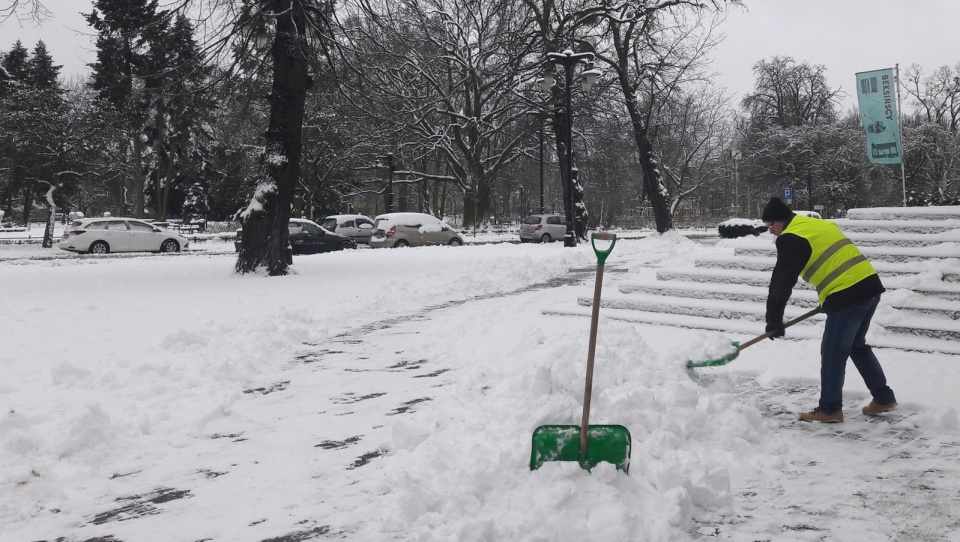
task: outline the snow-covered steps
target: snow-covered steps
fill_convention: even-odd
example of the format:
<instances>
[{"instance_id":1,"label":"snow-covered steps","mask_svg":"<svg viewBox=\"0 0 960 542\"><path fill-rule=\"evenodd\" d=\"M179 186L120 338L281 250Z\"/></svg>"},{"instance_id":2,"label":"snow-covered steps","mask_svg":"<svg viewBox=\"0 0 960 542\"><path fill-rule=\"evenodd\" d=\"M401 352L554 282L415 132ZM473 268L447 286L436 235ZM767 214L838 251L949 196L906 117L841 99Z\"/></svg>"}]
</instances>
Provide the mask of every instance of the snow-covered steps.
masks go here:
<instances>
[{"instance_id":1,"label":"snow-covered steps","mask_svg":"<svg viewBox=\"0 0 960 542\"><path fill-rule=\"evenodd\" d=\"M956 341L960 340L960 321L939 318L923 317L911 317L895 323L885 323L881 322L884 328L889 332Z\"/></svg>"},{"instance_id":2,"label":"snow-covered steps","mask_svg":"<svg viewBox=\"0 0 960 542\"><path fill-rule=\"evenodd\" d=\"M670 281L697 282L716 284L739 284L762 287L769 286L770 272L733 269L714 269L690 267L679 267L675 268L661 269L656 272L657 280ZM804 282L798 282L797 289L812 290L811 286Z\"/></svg>"},{"instance_id":3,"label":"snow-covered steps","mask_svg":"<svg viewBox=\"0 0 960 542\"><path fill-rule=\"evenodd\" d=\"M638 323L705 330L718 331L735 335L734 339L748 339L763 333L764 326L759 322L748 320L718 318L668 313L656 313L622 309L601 309L601 318ZM823 330L813 325L803 325L811 323L812 318L793 327L788 335L789 339L818 339ZM592 309L588 307L574 307L565 305L545 308L542 312L546 315L590 317ZM822 318L820 315L813 318Z\"/></svg>"},{"instance_id":4,"label":"snow-covered steps","mask_svg":"<svg viewBox=\"0 0 960 542\"><path fill-rule=\"evenodd\" d=\"M960 259L946 259L939 262L923 261L899 262L875 261L871 262L881 277L908 275L914 275L926 272L936 271L942 274L941 280L949 282L960 282ZM776 261L775 254L771 252L768 256L741 257L733 256L711 256L704 258L698 258L695 263L696 268L760 271L768 273L772 271Z\"/></svg>"},{"instance_id":5,"label":"snow-covered steps","mask_svg":"<svg viewBox=\"0 0 960 542\"><path fill-rule=\"evenodd\" d=\"M960 229L960 219L936 220L867 220L835 219L834 222L847 234L858 232L872 233L921 234L926 233L933 234L946 232L953 230Z\"/></svg>"},{"instance_id":6,"label":"snow-covered steps","mask_svg":"<svg viewBox=\"0 0 960 542\"><path fill-rule=\"evenodd\" d=\"M897 221L902 220L925 221L940 221L953 220L960 221L960 206L930 206L928 207L883 207L856 209L850 209L847 214L847 219L853 221L870 220Z\"/></svg>"},{"instance_id":7,"label":"snow-covered steps","mask_svg":"<svg viewBox=\"0 0 960 542\"><path fill-rule=\"evenodd\" d=\"M603 308L600 317L614 320L653 325L659 325L721 332L730 334L732 340L746 341L763 333L761 322L742 319L712 318L701 316L667 313L656 313L622 309ZM909 351L940 353L960 355L960 342L950 339L934 338L913 333L896 331L888 327L876 325L868 338L871 345L877 348L886 348ZM785 340L821 340L823 316L817 315L788 329ZM591 307L562 305L547 308L542 311L544 315L591 317Z\"/></svg>"},{"instance_id":8,"label":"snow-covered steps","mask_svg":"<svg viewBox=\"0 0 960 542\"><path fill-rule=\"evenodd\" d=\"M952 229L939 233L899 233L877 232L845 232L847 236L860 247L919 247L942 246L946 243L960 243L960 230Z\"/></svg>"},{"instance_id":9,"label":"snow-covered steps","mask_svg":"<svg viewBox=\"0 0 960 542\"><path fill-rule=\"evenodd\" d=\"M870 335L870 342L873 346L906 350L960 354L960 258L960 209L954 208L864 211L838 222L869 259L880 274L888 293L882 297ZM601 304L603 317L640 323L720 331L748 338L762 333L770 275L776 260L776 250L769 235L744 238L693 254L692 262L653 269L644 269L636 277L620 275L616 287L608 286L603 293ZM784 318L793 318L819 304L814 290L801 280L794 290ZM589 316L593 299L585 291L575 303L543 310L547 314ZM792 328L787 337L819 339L824 316L817 316ZM884 211L895 219L882 221Z\"/></svg>"},{"instance_id":10,"label":"snow-covered steps","mask_svg":"<svg viewBox=\"0 0 960 542\"><path fill-rule=\"evenodd\" d=\"M956 320L960 319L960 304L954 301L935 298L922 298L899 301L894 301L890 303L891 307L900 311L909 316L914 316L931 317Z\"/></svg>"}]
</instances>

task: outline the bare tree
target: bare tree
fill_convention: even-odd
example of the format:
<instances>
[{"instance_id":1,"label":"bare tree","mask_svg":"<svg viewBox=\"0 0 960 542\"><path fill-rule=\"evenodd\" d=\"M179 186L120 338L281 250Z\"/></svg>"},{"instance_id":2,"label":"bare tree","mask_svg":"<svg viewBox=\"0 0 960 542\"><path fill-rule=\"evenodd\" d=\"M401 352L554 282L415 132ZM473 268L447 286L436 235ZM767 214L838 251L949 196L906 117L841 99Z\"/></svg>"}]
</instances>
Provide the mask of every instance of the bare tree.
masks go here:
<instances>
[{"instance_id":1,"label":"bare tree","mask_svg":"<svg viewBox=\"0 0 960 542\"><path fill-rule=\"evenodd\" d=\"M957 135L960 128L960 62L954 68L942 66L925 78L922 68L916 64L907 69L904 77L903 86L907 93L912 98L921 118L927 122L938 124L949 130L952 134Z\"/></svg>"},{"instance_id":2,"label":"bare tree","mask_svg":"<svg viewBox=\"0 0 960 542\"><path fill-rule=\"evenodd\" d=\"M5 7L0 7L0 22L4 22L12 17L17 19L21 23L28 22L38 24L50 17L50 13L41 0L7 0Z\"/></svg>"},{"instance_id":3,"label":"bare tree","mask_svg":"<svg viewBox=\"0 0 960 542\"><path fill-rule=\"evenodd\" d=\"M743 98L742 103L749 113L752 122L762 127L777 126L781 127L830 124L837 120L838 99L842 96L842 91L830 88L826 81L825 66L806 63L796 63L793 58L786 56L775 56L768 60L762 60L755 64L753 70L756 77L754 91Z\"/></svg>"},{"instance_id":4,"label":"bare tree","mask_svg":"<svg viewBox=\"0 0 960 542\"><path fill-rule=\"evenodd\" d=\"M704 78L705 53L718 42L712 31L716 28L716 20L706 25L707 32L700 32L700 15L711 10L720 10L726 6L739 4L739 0L667 0L652 5L642 1L619 4L602 12L604 26L600 28L604 48L598 52L598 57L614 74L623 100L622 104L630 119L643 175L643 196L649 198L655 217L657 231L662 233L673 228L673 220L669 202L669 191L664 181L662 158L655 144L662 114L680 99L683 89L693 82Z\"/></svg>"},{"instance_id":5,"label":"bare tree","mask_svg":"<svg viewBox=\"0 0 960 542\"><path fill-rule=\"evenodd\" d=\"M464 192L465 224L476 224L489 214L493 184L499 171L518 157L524 133L511 129L518 122L523 122L527 111L518 95L519 73L531 67L524 65L531 49L521 7L508 0L465 1L415 0L398 4L360 0L352 5L354 17L343 24L344 43L340 49L353 75L341 78L351 96L373 124L385 128L380 142L403 162L397 173L415 182L431 180L453 183ZM430 156L440 156L445 167L428 171L415 165L430 163Z\"/></svg>"}]
</instances>

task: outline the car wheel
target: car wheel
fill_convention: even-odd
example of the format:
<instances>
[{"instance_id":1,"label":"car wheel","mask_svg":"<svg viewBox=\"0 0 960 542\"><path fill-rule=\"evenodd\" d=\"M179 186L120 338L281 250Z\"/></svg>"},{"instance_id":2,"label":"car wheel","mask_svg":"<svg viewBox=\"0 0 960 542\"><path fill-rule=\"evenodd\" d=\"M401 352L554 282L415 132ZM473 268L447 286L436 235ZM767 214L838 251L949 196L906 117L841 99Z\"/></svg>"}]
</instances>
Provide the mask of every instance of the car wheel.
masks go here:
<instances>
[{"instance_id":1,"label":"car wheel","mask_svg":"<svg viewBox=\"0 0 960 542\"><path fill-rule=\"evenodd\" d=\"M106 242L102 241L97 241L92 244L89 249L89 253L94 254L105 254L110 253L109 246Z\"/></svg>"},{"instance_id":2,"label":"car wheel","mask_svg":"<svg viewBox=\"0 0 960 542\"><path fill-rule=\"evenodd\" d=\"M348 249L355 248L355 247L352 242L346 241L342 241L339 246L339 250L344 250Z\"/></svg>"},{"instance_id":3,"label":"car wheel","mask_svg":"<svg viewBox=\"0 0 960 542\"><path fill-rule=\"evenodd\" d=\"M395 248L409 247L409 243L406 240L402 239L398 239L393 246Z\"/></svg>"},{"instance_id":4,"label":"car wheel","mask_svg":"<svg viewBox=\"0 0 960 542\"><path fill-rule=\"evenodd\" d=\"M540 239L541 244L542 243L547 243L552 242L552 237L548 234L544 234Z\"/></svg>"},{"instance_id":5,"label":"car wheel","mask_svg":"<svg viewBox=\"0 0 960 542\"><path fill-rule=\"evenodd\" d=\"M462 246L463 244L462 240L456 237L453 237L448 243L448 245L453 246Z\"/></svg>"},{"instance_id":6,"label":"car wheel","mask_svg":"<svg viewBox=\"0 0 960 542\"><path fill-rule=\"evenodd\" d=\"M177 240L169 239L164 241L161 245L161 252L180 252L180 246Z\"/></svg>"}]
</instances>

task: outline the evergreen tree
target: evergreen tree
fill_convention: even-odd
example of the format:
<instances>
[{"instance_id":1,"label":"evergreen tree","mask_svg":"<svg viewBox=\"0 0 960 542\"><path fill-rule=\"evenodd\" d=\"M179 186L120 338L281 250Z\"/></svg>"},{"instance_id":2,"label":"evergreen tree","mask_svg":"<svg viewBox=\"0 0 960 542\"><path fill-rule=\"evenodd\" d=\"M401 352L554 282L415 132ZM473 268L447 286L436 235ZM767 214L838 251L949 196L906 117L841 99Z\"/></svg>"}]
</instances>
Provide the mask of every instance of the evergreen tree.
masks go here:
<instances>
[{"instance_id":1,"label":"evergreen tree","mask_svg":"<svg viewBox=\"0 0 960 542\"><path fill-rule=\"evenodd\" d=\"M19 39L10 51L3 55L2 66L5 71L8 78L14 83L25 83L28 77L29 65L29 52L22 44Z\"/></svg>"},{"instance_id":2,"label":"evergreen tree","mask_svg":"<svg viewBox=\"0 0 960 542\"><path fill-rule=\"evenodd\" d=\"M32 87L39 90L49 90L60 91L59 78L60 70L63 66L55 65L43 41L38 41L28 62L28 71L26 77L27 84Z\"/></svg>"},{"instance_id":3,"label":"evergreen tree","mask_svg":"<svg viewBox=\"0 0 960 542\"><path fill-rule=\"evenodd\" d=\"M152 183L152 203L159 218L164 219L169 211L178 212L170 206L172 201L182 201L185 196L185 188L197 181L202 168L208 134L203 129L214 105L207 95L206 84L209 71L204 65L202 56L193 37L193 30L186 17L178 16L165 35L154 40L151 44L148 60L151 74L144 82L152 99L147 131L148 143L153 152L148 158L148 168Z\"/></svg>"},{"instance_id":4,"label":"evergreen tree","mask_svg":"<svg viewBox=\"0 0 960 542\"><path fill-rule=\"evenodd\" d=\"M149 92L145 92L145 77L151 73L148 58L150 43L165 33L168 19L167 14L158 10L158 0L95 0L93 12L85 14L88 24L98 31L97 48L97 62L90 65L93 71L91 86L105 103L112 107L125 122L126 137L118 145L121 163L125 165L126 183L113 189L118 198L117 205L122 212L126 212L128 203L125 199L125 193L128 188L135 196L135 215L143 218L145 203L145 179L142 160L144 151L142 137L148 113Z\"/></svg>"}]
</instances>

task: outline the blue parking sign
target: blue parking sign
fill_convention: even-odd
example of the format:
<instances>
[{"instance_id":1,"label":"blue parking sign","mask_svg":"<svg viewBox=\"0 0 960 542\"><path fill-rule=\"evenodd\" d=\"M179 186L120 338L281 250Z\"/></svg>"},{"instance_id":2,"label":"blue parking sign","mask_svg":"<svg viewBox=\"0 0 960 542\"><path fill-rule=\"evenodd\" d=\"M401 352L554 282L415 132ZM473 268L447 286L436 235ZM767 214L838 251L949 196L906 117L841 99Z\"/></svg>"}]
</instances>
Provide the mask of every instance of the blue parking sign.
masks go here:
<instances>
[{"instance_id":1,"label":"blue parking sign","mask_svg":"<svg viewBox=\"0 0 960 542\"><path fill-rule=\"evenodd\" d=\"M792 200L793 191L792 188L782 188L782 199L787 200Z\"/></svg>"}]
</instances>

